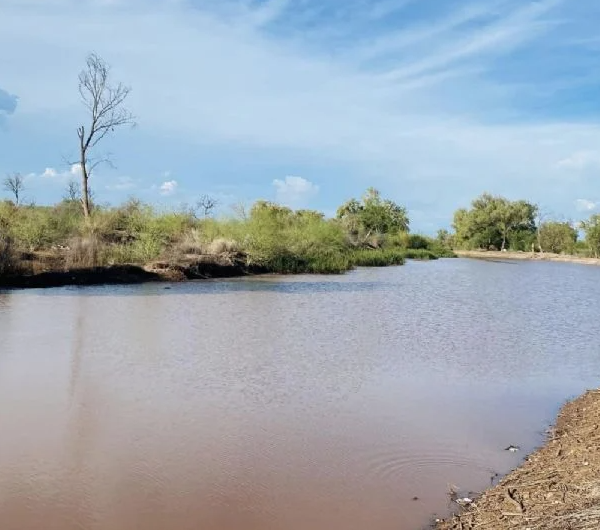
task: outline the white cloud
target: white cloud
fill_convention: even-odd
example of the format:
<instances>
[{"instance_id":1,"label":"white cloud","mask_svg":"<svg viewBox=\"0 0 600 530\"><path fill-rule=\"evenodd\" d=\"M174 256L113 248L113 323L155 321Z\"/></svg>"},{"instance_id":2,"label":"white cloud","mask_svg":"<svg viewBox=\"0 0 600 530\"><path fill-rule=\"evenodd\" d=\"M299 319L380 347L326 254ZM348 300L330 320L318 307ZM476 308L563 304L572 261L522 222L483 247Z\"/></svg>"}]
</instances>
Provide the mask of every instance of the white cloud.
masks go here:
<instances>
[{"instance_id":1,"label":"white cloud","mask_svg":"<svg viewBox=\"0 0 600 530\"><path fill-rule=\"evenodd\" d=\"M46 168L44 172L41 175L42 178L56 178L59 174L56 169L52 168Z\"/></svg>"},{"instance_id":2,"label":"white cloud","mask_svg":"<svg viewBox=\"0 0 600 530\"><path fill-rule=\"evenodd\" d=\"M575 202L576 209L579 211L591 211L595 209L598 205L598 203L591 201L587 199L577 199Z\"/></svg>"},{"instance_id":3,"label":"white cloud","mask_svg":"<svg viewBox=\"0 0 600 530\"><path fill-rule=\"evenodd\" d=\"M61 171L51 167L47 167L39 176L40 178L54 181L61 182L67 181L73 179L77 179L81 177L81 164L74 164L67 170ZM37 174L33 173L29 175L30 178L38 176Z\"/></svg>"},{"instance_id":4,"label":"white cloud","mask_svg":"<svg viewBox=\"0 0 600 530\"><path fill-rule=\"evenodd\" d=\"M298 176L286 176L284 180L276 179L272 182L276 189L276 200L281 203L291 206L297 206L304 205L308 200L319 192L319 186L313 183L308 180Z\"/></svg>"},{"instance_id":5,"label":"white cloud","mask_svg":"<svg viewBox=\"0 0 600 530\"><path fill-rule=\"evenodd\" d=\"M600 169L600 152L594 151L579 151L559 161L557 165L561 168L572 170Z\"/></svg>"},{"instance_id":6,"label":"white cloud","mask_svg":"<svg viewBox=\"0 0 600 530\"><path fill-rule=\"evenodd\" d=\"M161 195L167 196L173 194L177 191L178 185L177 181L173 180L171 180L163 183L160 187L160 191Z\"/></svg>"},{"instance_id":7,"label":"white cloud","mask_svg":"<svg viewBox=\"0 0 600 530\"><path fill-rule=\"evenodd\" d=\"M112 65L115 76L133 87L129 103L145 132L159 131L174 142L194 140L203 145L226 145L234 158L240 145L243 152L300 153L305 160L324 160L354 173L394 194L419 193L428 197L438 185L444 188L437 201L453 201L446 195L471 195L486 189L501 193L516 189L527 197L551 189L560 196L565 170L590 165L572 153L592 153L600 143L600 124L594 114L580 122L560 116L561 106L536 104L557 113L532 116L519 103L546 82L543 72L562 70L546 57L576 56L575 65L586 71L586 57L578 54L572 37L587 38L584 12L593 8L593 0L582 0L576 13L566 0L503 0L439 2L439 9L418 24L400 15L375 29L364 25L408 4L409 0L354 1L331 10L317 2L210 0L199 2L168 0L109 2L98 0L51 0L21 0L0 0L4 9L0 21L0 58L11 66L3 71L3 85L20 96L19 111L35 118L48 112L70 126L81 110L72 78L83 64L84 54L77 42L94 42L94 48ZM44 90L30 81L30 71L45 71ZM284 21L278 32L263 30ZM424 186L412 186L409 180L420 180ZM515 70L507 63L517 57ZM569 24L559 24L568 14ZM305 27L293 26L302 19Z\"/></svg>"}]
</instances>

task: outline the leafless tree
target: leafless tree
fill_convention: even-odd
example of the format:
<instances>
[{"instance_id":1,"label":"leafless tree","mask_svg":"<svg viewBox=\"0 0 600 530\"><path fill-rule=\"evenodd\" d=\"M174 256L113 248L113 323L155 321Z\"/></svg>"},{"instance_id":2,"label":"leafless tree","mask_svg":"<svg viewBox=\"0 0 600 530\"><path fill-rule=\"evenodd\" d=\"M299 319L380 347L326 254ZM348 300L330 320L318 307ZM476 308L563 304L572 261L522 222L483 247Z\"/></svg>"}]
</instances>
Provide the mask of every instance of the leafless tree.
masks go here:
<instances>
[{"instance_id":1,"label":"leafless tree","mask_svg":"<svg viewBox=\"0 0 600 530\"><path fill-rule=\"evenodd\" d=\"M130 88L120 83L113 85L110 79L110 68L98 55L91 53L86 60L86 66L79 75L79 91L84 105L89 113L89 126L81 125L78 129L80 163L82 172L81 193L81 200L84 216L89 218L90 212L90 194L88 182L90 175L98 164L107 161L103 159L92 162L90 158L90 152L105 136L121 126L128 125L134 125L134 117L123 105L130 92Z\"/></svg>"},{"instance_id":2,"label":"leafless tree","mask_svg":"<svg viewBox=\"0 0 600 530\"><path fill-rule=\"evenodd\" d=\"M245 203L241 202L239 202L231 205L230 207L234 213L235 216L240 219L246 221L248 218L248 209Z\"/></svg>"},{"instance_id":3,"label":"leafless tree","mask_svg":"<svg viewBox=\"0 0 600 530\"><path fill-rule=\"evenodd\" d=\"M201 211L204 218L209 217L212 213L214 209L218 204L218 201L212 197L208 195L204 195L196 202L197 209Z\"/></svg>"},{"instance_id":4,"label":"leafless tree","mask_svg":"<svg viewBox=\"0 0 600 530\"><path fill-rule=\"evenodd\" d=\"M14 196L16 206L19 206L25 186L24 181L24 177L19 173L14 173L5 177L3 184L3 188Z\"/></svg>"},{"instance_id":5,"label":"leafless tree","mask_svg":"<svg viewBox=\"0 0 600 530\"><path fill-rule=\"evenodd\" d=\"M81 184L71 179L68 184L64 198L65 201L74 202L81 201Z\"/></svg>"}]
</instances>

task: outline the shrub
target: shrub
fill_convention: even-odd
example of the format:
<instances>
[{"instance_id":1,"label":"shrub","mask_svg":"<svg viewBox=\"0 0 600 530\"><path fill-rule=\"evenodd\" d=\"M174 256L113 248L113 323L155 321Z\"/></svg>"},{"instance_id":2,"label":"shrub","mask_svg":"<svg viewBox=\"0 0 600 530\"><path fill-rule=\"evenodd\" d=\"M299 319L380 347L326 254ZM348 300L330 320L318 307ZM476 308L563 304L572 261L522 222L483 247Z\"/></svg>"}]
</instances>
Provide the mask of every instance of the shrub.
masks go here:
<instances>
[{"instance_id":1,"label":"shrub","mask_svg":"<svg viewBox=\"0 0 600 530\"><path fill-rule=\"evenodd\" d=\"M395 265L402 265L405 260L405 251L394 249L388 249L386 250L357 250L352 253L351 257L351 261L355 266L374 267L381 267Z\"/></svg>"},{"instance_id":2,"label":"shrub","mask_svg":"<svg viewBox=\"0 0 600 530\"><path fill-rule=\"evenodd\" d=\"M18 268L18 261L15 255L12 241L8 235L0 233L0 277L9 275L16 272Z\"/></svg>"},{"instance_id":3,"label":"shrub","mask_svg":"<svg viewBox=\"0 0 600 530\"><path fill-rule=\"evenodd\" d=\"M438 259L438 255L434 252L430 250L426 249L407 249L404 253L405 259L420 260L434 260Z\"/></svg>"},{"instance_id":4,"label":"shrub","mask_svg":"<svg viewBox=\"0 0 600 530\"><path fill-rule=\"evenodd\" d=\"M425 236L418 234L410 234L408 240L408 247L406 248L413 249L429 249L432 243L430 239Z\"/></svg>"},{"instance_id":5,"label":"shrub","mask_svg":"<svg viewBox=\"0 0 600 530\"><path fill-rule=\"evenodd\" d=\"M67 269L80 268L87 268L96 267L104 264L103 254L104 248L101 242L97 236L91 235L86 237L78 237L74 238L69 241L69 249L66 254L65 261L65 266Z\"/></svg>"}]
</instances>

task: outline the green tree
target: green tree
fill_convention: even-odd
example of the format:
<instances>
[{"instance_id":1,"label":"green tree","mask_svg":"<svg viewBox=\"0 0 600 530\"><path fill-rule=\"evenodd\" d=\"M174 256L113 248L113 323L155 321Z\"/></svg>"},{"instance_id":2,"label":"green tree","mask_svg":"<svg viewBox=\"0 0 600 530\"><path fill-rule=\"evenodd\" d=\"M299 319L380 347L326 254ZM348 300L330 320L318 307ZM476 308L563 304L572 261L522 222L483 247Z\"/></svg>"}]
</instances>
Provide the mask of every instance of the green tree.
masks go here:
<instances>
[{"instance_id":1,"label":"green tree","mask_svg":"<svg viewBox=\"0 0 600 530\"><path fill-rule=\"evenodd\" d=\"M510 244L511 235L515 234L515 240L524 241L526 235L535 233L535 221L536 207L525 201L512 201L500 196L494 196L488 193L484 193L473 201L470 209L460 209L455 212L453 223L456 235L456 242L460 245L469 248L483 248L487 249L494 248L506 249Z\"/></svg>"},{"instance_id":2,"label":"green tree","mask_svg":"<svg viewBox=\"0 0 600 530\"><path fill-rule=\"evenodd\" d=\"M577 238L577 231L570 223L553 221L547 221L539 225L539 234L538 241L540 248L544 251L558 254L562 253L573 254Z\"/></svg>"},{"instance_id":3,"label":"green tree","mask_svg":"<svg viewBox=\"0 0 600 530\"><path fill-rule=\"evenodd\" d=\"M454 245L454 240L453 242L454 237L448 230L444 229L438 229L436 236L435 241L440 247L445 248L451 249Z\"/></svg>"},{"instance_id":4,"label":"green tree","mask_svg":"<svg viewBox=\"0 0 600 530\"><path fill-rule=\"evenodd\" d=\"M388 199L382 199L379 191L373 188L369 188L361 200L351 199L338 208L337 216L351 233L356 234L362 230L368 234L375 233L385 234L395 232L409 230L409 220L406 208Z\"/></svg>"},{"instance_id":5,"label":"green tree","mask_svg":"<svg viewBox=\"0 0 600 530\"><path fill-rule=\"evenodd\" d=\"M533 205L523 200L512 202L499 196L496 200L496 211L495 216L502 235L502 239L501 250L505 250L510 234L517 231L531 233L533 234L535 230L535 223L536 207Z\"/></svg>"},{"instance_id":6,"label":"green tree","mask_svg":"<svg viewBox=\"0 0 600 530\"><path fill-rule=\"evenodd\" d=\"M600 214L595 214L590 217L590 219L581 223L581 226L585 233L585 241L592 256L597 258L600 257Z\"/></svg>"}]
</instances>

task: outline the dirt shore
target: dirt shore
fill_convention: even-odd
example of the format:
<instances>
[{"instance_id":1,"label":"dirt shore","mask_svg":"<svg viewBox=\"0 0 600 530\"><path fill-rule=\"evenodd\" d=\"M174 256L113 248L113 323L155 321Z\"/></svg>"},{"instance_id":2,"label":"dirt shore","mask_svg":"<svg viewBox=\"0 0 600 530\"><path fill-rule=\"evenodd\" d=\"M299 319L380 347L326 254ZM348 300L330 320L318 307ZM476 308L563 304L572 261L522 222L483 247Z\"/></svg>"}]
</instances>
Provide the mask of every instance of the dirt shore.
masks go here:
<instances>
[{"instance_id":1,"label":"dirt shore","mask_svg":"<svg viewBox=\"0 0 600 530\"><path fill-rule=\"evenodd\" d=\"M522 465L452 518L437 525L437 530L501 530L505 529L558 530L600 530L600 390L586 392L587 393L563 407L546 444L527 458Z\"/></svg>"},{"instance_id":2,"label":"dirt shore","mask_svg":"<svg viewBox=\"0 0 600 530\"><path fill-rule=\"evenodd\" d=\"M237 277L268 272L259 267L250 267L245 264L245 260L233 255L198 255L181 257L176 260L151 262L145 266L129 265L116 265L99 267L75 268L66 268L63 260L54 255L31 255L21 261L21 268L19 272L11 275L0 276L0 288L45 288L72 285L131 284L161 281L169 282L201 279Z\"/></svg>"},{"instance_id":3,"label":"dirt shore","mask_svg":"<svg viewBox=\"0 0 600 530\"><path fill-rule=\"evenodd\" d=\"M587 258L576 256L547 253L515 252L485 251L474 251L454 250L455 254L460 257L467 258L485 259L492 260L519 260L548 261L561 262L600 266L600 258Z\"/></svg>"}]
</instances>

